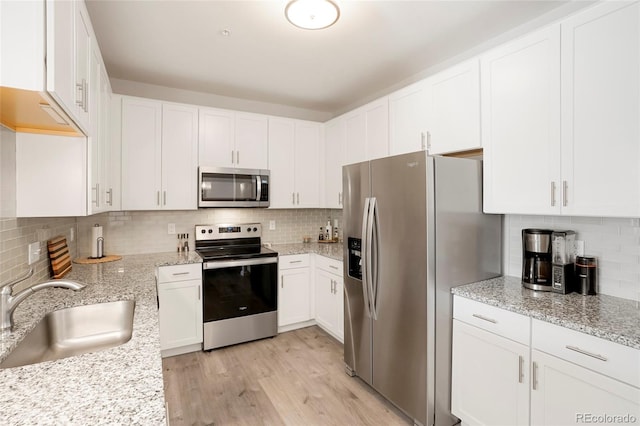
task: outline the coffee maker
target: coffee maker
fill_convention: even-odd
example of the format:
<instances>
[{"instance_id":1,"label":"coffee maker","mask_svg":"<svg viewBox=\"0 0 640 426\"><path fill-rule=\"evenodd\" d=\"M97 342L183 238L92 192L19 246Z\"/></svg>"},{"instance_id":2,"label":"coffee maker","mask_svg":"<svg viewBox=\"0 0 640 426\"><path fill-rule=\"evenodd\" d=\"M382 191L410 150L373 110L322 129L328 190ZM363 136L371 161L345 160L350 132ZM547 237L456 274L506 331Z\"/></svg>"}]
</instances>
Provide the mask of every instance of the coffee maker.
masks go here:
<instances>
[{"instance_id":1,"label":"coffee maker","mask_svg":"<svg viewBox=\"0 0 640 426\"><path fill-rule=\"evenodd\" d=\"M540 291L551 291L552 287L552 246L551 242L552 230L536 229L522 229L523 258L522 283L525 288Z\"/></svg>"},{"instance_id":2,"label":"coffee maker","mask_svg":"<svg viewBox=\"0 0 640 426\"><path fill-rule=\"evenodd\" d=\"M552 235L553 274L552 291L563 294L571 293L574 289L574 274L575 252L575 238L576 236L574 231L554 231Z\"/></svg>"}]
</instances>

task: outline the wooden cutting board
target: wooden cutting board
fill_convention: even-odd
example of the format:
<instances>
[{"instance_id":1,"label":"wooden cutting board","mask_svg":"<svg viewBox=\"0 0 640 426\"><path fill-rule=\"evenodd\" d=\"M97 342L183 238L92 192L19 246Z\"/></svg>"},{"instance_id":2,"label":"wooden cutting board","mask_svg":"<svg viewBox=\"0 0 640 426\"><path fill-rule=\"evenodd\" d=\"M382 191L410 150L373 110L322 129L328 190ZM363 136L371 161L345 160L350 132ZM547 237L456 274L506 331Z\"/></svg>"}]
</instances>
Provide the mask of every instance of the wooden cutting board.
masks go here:
<instances>
[{"instance_id":1,"label":"wooden cutting board","mask_svg":"<svg viewBox=\"0 0 640 426\"><path fill-rule=\"evenodd\" d=\"M64 277L72 269L72 265L66 238L61 236L59 236L48 241L48 251L54 280Z\"/></svg>"}]
</instances>

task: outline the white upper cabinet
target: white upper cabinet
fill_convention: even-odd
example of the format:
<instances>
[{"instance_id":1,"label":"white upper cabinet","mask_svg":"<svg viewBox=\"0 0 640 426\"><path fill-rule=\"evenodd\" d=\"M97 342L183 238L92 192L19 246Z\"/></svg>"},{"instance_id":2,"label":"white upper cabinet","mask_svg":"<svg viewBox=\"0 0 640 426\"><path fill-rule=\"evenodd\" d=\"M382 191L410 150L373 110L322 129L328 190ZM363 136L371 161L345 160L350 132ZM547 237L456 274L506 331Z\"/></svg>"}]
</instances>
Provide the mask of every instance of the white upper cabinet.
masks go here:
<instances>
[{"instance_id":1,"label":"white upper cabinet","mask_svg":"<svg viewBox=\"0 0 640 426\"><path fill-rule=\"evenodd\" d=\"M80 126L84 129L88 129L90 125L90 109L89 104L94 93L90 92L90 87L94 87L90 81L91 73L91 23L84 2L75 1L75 10L75 80L76 89L75 116Z\"/></svg>"},{"instance_id":2,"label":"white upper cabinet","mask_svg":"<svg viewBox=\"0 0 640 426\"><path fill-rule=\"evenodd\" d=\"M482 136L484 155L484 211L492 213L556 214L560 211L561 200L559 196L560 174L560 29L558 24L533 33L490 51L481 57L482 115Z\"/></svg>"},{"instance_id":3,"label":"white upper cabinet","mask_svg":"<svg viewBox=\"0 0 640 426\"><path fill-rule=\"evenodd\" d=\"M346 126L346 163L349 164L379 158L385 157L389 155L389 110L388 97L384 97L361 107L344 115Z\"/></svg>"},{"instance_id":4,"label":"white upper cabinet","mask_svg":"<svg viewBox=\"0 0 640 426\"><path fill-rule=\"evenodd\" d=\"M161 209L182 210L197 209L197 154L198 108L185 105L165 103L136 98L123 98L122 111L122 209L127 210L154 210Z\"/></svg>"},{"instance_id":5,"label":"white upper cabinet","mask_svg":"<svg viewBox=\"0 0 640 426\"><path fill-rule=\"evenodd\" d=\"M325 123L324 129L325 138L324 149L324 186L324 207L339 209L343 207L342 178L342 167L344 163L346 140L346 123L344 118L340 117Z\"/></svg>"},{"instance_id":6,"label":"white upper cabinet","mask_svg":"<svg viewBox=\"0 0 640 426\"><path fill-rule=\"evenodd\" d=\"M47 52L46 87L51 96L60 104L76 109L76 91L75 70L76 64L74 31L77 5L70 1L62 1L46 0L46 38Z\"/></svg>"},{"instance_id":7,"label":"white upper cabinet","mask_svg":"<svg viewBox=\"0 0 640 426\"><path fill-rule=\"evenodd\" d=\"M601 4L574 16L561 23L562 53L561 57L562 69L562 159L563 213L575 215L638 217L640 211L640 3L613 2Z\"/></svg>"},{"instance_id":8,"label":"white upper cabinet","mask_svg":"<svg viewBox=\"0 0 640 426\"><path fill-rule=\"evenodd\" d=\"M320 207L320 172L321 160L320 153L321 123L279 118L269 118L269 167L271 172L270 199L270 208L311 208Z\"/></svg>"},{"instance_id":9,"label":"white upper cabinet","mask_svg":"<svg viewBox=\"0 0 640 426\"><path fill-rule=\"evenodd\" d=\"M200 166L211 167L224 167L258 169L267 169L268 163L268 117L258 114L242 113L229 110L206 108L200 108L199 137L199 147L198 162Z\"/></svg>"},{"instance_id":10,"label":"white upper cabinet","mask_svg":"<svg viewBox=\"0 0 640 426\"><path fill-rule=\"evenodd\" d=\"M481 148L480 129L480 75L478 58L473 59L459 64L429 78L425 81L426 85L428 109L427 118L427 148L430 154L442 154L469 150Z\"/></svg>"},{"instance_id":11,"label":"white upper cabinet","mask_svg":"<svg viewBox=\"0 0 640 426\"><path fill-rule=\"evenodd\" d=\"M426 149L427 115L427 109L428 105L427 98L426 81L419 82L395 92L389 96L389 150L391 155L407 153Z\"/></svg>"}]
</instances>

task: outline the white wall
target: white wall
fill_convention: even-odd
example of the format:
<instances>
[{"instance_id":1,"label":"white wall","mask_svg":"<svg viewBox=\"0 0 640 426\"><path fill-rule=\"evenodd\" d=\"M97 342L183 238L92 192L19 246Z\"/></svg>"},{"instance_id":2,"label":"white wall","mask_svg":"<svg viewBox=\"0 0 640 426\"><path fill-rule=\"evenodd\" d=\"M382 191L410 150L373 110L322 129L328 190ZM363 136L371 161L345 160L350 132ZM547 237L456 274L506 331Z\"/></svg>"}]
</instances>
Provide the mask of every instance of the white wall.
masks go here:
<instances>
[{"instance_id":1,"label":"white wall","mask_svg":"<svg viewBox=\"0 0 640 426\"><path fill-rule=\"evenodd\" d=\"M595 255L598 259L598 275L599 293L640 301L640 219L634 218L602 218L582 217L506 215L504 223L505 230L504 245L504 261L503 268L505 275L520 277L522 266L522 245L521 230L525 228L538 228L558 230L571 230L576 231L576 238L585 242L585 255Z\"/></svg>"}]
</instances>

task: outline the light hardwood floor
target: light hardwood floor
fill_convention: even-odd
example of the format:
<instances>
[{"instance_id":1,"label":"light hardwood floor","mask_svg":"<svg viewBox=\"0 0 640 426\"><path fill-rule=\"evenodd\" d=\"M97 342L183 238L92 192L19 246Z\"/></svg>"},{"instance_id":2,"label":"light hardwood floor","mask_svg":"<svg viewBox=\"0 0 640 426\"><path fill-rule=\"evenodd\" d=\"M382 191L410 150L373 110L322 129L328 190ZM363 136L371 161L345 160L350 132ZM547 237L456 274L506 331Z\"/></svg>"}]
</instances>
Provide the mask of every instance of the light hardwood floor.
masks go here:
<instances>
[{"instance_id":1,"label":"light hardwood floor","mask_svg":"<svg viewBox=\"0 0 640 426\"><path fill-rule=\"evenodd\" d=\"M349 377L344 371L343 346L318 327L314 326L280 334L275 337L206 352L197 352L163 359L165 397L169 405L169 419L172 426L187 425L412 425L411 421L359 379Z\"/></svg>"}]
</instances>

